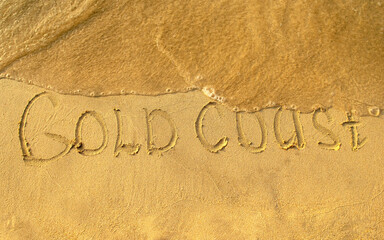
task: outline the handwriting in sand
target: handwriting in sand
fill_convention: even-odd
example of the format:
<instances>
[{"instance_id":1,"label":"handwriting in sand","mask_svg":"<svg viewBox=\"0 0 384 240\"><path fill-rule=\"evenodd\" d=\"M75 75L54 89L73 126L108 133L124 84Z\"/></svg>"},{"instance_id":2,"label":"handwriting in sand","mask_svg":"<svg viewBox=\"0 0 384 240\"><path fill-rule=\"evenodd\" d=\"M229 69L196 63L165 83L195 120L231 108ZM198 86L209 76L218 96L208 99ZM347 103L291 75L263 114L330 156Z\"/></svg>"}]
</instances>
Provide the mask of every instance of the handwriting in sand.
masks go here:
<instances>
[{"instance_id":1,"label":"handwriting in sand","mask_svg":"<svg viewBox=\"0 0 384 240\"><path fill-rule=\"evenodd\" d=\"M19 138L23 159L26 163L39 165L46 162L50 162L62 158L73 150L84 156L92 156L101 154L107 148L109 139L109 133L106 122L101 113L91 110L86 110L80 115L74 128L74 136L72 140L60 135L46 132L45 135L56 141L61 143L65 146L63 150L50 158L41 158L32 153L31 148L26 135L26 128L30 111L34 104L44 97L50 99L52 104L55 104L50 93L43 92L34 96L27 104L22 115L19 125ZM147 130L146 143L145 142L147 154L164 154L176 146L179 134L176 126L171 115L165 111L160 109L149 110L143 109L145 116ZM306 144L304 133L303 126L300 120L300 112L295 110L291 110L294 129L291 136L287 139L283 138L281 132L281 119L282 109L278 108L275 114L273 125L273 129L276 141L281 148L287 150L293 148L300 150L305 148ZM238 138L238 144L251 153L261 153L267 149L267 130L266 123L261 112L254 113L261 133L261 139L259 144L255 144L248 139L248 135L253 134L244 132L242 120L243 112L236 112L236 126ZM208 102L197 114L194 127L197 139L205 149L212 153L217 153L225 149L228 145L230 141L227 136L223 136L214 142L209 142L204 133L203 128L205 117L207 112L217 109L217 103L213 102ZM341 146L341 141L335 132L319 123L318 118L320 114L324 114L331 123L332 118L326 109L319 108L313 112L312 119L313 127L323 135L329 139L329 142L317 142L318 146L325 149L338 151ZM129 143L123 143L122 136L123 123L120 110L117 108L113 109L115 115L117 128L116 139L114 149L114 156L119 157L123 151L130 155L137 155L142 148L142 144L133 142ZM93 118L101 128L102 132L102 137L100 145L96 148L88 148L84 142L83 138L84 120L87 118ZM348 113L346 121L340 124L349 129L351 136L351 147L353 151L356 151L364 146L367 141L366 137L361 139L358 130L359 123L352 114ZM166 121L170 128L171 133L168 143L162 146L158 146L155 141L154 132L155 130L152 122L154 118L162 118Z\"/></svg>"}]
</instances>

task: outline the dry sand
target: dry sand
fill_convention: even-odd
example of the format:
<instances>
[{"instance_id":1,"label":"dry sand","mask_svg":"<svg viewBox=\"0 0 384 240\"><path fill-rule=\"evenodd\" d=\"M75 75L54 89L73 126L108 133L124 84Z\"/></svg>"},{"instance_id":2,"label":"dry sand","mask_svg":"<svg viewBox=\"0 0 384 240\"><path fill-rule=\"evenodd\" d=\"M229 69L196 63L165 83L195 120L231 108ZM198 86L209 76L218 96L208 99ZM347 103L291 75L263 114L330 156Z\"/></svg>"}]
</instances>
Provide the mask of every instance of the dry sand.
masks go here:
<instances>
[{"instance_id":1,"label":"dry sand","mask_svg":"<svg viewBox=\"0 0 384 240\"><path fill-rule=\"evenodd\" d=\"M291 110L281 111L280 121L275 122L278 109L272 108L256 113L240 113L240 122L236 123L236 114L224 106L212 104L200 91L158 96L116 96L97 98L78 96L66 96L14 81L4 80L0 82L0 124L2 132L0 158L0 239L384 239L384 197L382 149L384 125L382 116L350 119L359 123L351 124L345 112L329 109L329 118L318 110L314 125L313 114L297 114L295 119ZM66 143L70 149L56 159L47 160L66 150ZM289 149L288 138L295 136ZM280 133L284 142L275 134ZM151 131L148 137L148 125Z\"/></svg>"}]
</instances>

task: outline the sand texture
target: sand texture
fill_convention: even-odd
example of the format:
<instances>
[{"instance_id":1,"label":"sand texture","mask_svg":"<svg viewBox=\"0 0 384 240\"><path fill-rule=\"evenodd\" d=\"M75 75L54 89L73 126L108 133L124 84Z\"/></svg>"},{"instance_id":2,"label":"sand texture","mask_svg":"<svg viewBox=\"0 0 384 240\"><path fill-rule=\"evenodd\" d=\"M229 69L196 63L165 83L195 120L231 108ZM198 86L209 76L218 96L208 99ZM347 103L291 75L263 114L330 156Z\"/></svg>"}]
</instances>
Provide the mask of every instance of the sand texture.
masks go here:
<instances>
[{"instance_id":1,"label":"sand texture","mask_svg":"<svg viewBox=\"0 0 384 240\"><path fill-rule=\"evenodd\" d=\"M355 109L359 115L369 114L369 108L384 108L384 7L381 0L335 0L316 1L298 0L294 1L284 0L274 1L241 0L229 1L182 0L152 1L86 0L68 1L38 0L32 1L19 0L0 2L0 68L1 76L33 84L64 93L95 96L133 93L151 95L173 92L184 92L197 88L231 107L249 111L272 105L278 105L307 112L318 106L338 108L349 111Z\"/></svg>"},{"instance_id":2,"label":"sand texture","mask_svg":"<svg viewBox=\"0 0 384 240\"><path fill-rule=\"evenodd\" d=\"M158 96L116 96L100 98L62 95L33 86L5 80L0 82L0 123L2 134L0 141L0 239L237 239L384 239L384 233L384 165L382 152L384 139L383 117L355 117L333 109L306 114L273 108L254 113L235 113L223 106L211 102L199 91Z\"/></svg>"},{"instance_id":3,"label":"sand texture","mask_svg":"<svg viewBox=\"0 0 384 240\"><path fill-rule=\"evenodd\" d=\"M384 239L384 146L384 2L365 0L166 0L162 1L134 0L7 0L0 2L0 240L81 239L176 240L254 240L315 240Z\"/></svg>"}]
</instances>

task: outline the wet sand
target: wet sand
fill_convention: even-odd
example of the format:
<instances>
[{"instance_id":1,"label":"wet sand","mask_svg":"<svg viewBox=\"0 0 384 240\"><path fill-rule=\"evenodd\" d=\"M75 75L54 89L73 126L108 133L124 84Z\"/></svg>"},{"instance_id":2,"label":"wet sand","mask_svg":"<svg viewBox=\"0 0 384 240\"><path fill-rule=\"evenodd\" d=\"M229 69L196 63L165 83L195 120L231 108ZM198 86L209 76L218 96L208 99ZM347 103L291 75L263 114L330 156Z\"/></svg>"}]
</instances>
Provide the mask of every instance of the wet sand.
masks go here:
<instances>
[{"instance_id":1,"label":"wet sand","mask_svg":"<svg viewBox=\"0 0 384 240\"><path fill-rule=\"evenodd\" d=\"M106 1L88 0L65 2L38 0L32 1L19 0L0 4L0 13L3 17L0 21L0 77L8 76L12 79L64 93L92 96L130 94L154 95L175 92L186 92L195 89L203 90L231 108L251 111L273 105L299 109L303 112L310 112L318 106L329 107L350 111L354 109L361 115L368 115L371 108L383 109L384 95L383 81L384 77L384 5L381 0L373 1L360 0L356 1L331 0L312 2L304 0L290 1L267 1L241 0L231 1L173 0L157 2L143 0L124 2L116 0Z\"/></svg>"}]
</instances>

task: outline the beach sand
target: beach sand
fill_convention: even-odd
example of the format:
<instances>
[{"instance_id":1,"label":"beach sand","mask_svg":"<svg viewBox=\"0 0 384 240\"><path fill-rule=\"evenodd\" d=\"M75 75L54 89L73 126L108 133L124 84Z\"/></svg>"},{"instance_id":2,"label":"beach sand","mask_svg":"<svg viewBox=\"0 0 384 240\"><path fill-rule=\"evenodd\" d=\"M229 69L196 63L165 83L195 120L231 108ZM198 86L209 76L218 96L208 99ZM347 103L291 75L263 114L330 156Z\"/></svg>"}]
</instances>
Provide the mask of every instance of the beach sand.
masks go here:
<instances>
[{"instance_id":1,"label":"beach sand","mask_svg":"<svg viewBox=\"0 0 384 240\"><path fill-rule=\"evenodd\" d=\"M154 95L174 92L186 92L195 89L203 90L219 101L230 107L250 111L272 105L288 108L297 107L303 112L310 112L318 106L331 107L349 111L357 110L359 115L368 115L370 107L384 109L384 4L379 0L375 1L357 0L352 1L340 0L311 1L303 0L288 1L222 0L207 1L203 0L181 0L151 1L143 0L121 1L82 0L59 2L52 0L16 1L0 3L0 14L5 17L0 19L0 76L35 85L63 93L91 96L130 94Z\"/></svg>"},{"instance_id":2,"label":"beach sand","mask_svg":"<svg viewBox=\"0 0 384 240\"><path fill-rule=\"evenodd\" d=\"M13 0L0 3L0 239L151 239L155 240L204 239L384 239L383 109L384 105L384 3L380 0L327 0L321 1L257 0L171 0L159 1L137 0L78 0L66 1L44 0Z\"/></svg>"},{"instance_id":3,"label":"beach sand","mask_svg":"<svg viewBox=\"0 0 384 240\"><path fill-rule=\"evenodd\" d=\"M314 113L306 114L297 113L294 121L292 110L282 110L280 121L275 124L277 108L266 109L257 113L235 113L224 106L213 103L199 91L158 96L115 96L98 98L64 95L10 80L0 82L2 136L0 140L0 206L0 239L382 239L384 235L383 209L384 197L382 149L384 134L383 117L357 117L349 120L345 112L329 109L329 119L324 112L317 111L313 124ZM285 142L292 136L296 136L288 150L276 135L277 131ZM61 156L67 145L71 147ZM330 130L329 135L320 125Z\"/></svg>"}]
</instances>

